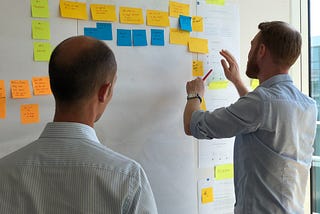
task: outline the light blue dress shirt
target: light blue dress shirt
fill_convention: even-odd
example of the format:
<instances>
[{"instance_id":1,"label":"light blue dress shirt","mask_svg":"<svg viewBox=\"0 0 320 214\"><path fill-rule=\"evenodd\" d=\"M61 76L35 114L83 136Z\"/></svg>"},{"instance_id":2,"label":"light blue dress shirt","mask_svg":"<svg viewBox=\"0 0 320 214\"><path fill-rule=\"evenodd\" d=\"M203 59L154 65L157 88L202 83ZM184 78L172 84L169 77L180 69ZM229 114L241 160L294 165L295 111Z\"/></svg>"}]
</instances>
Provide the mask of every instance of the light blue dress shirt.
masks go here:
<instances>
[{"instance_id":1,"label":"light blue dress shirt","mask_svg":"<svg viewBox=\"0 0 320 214\"><path fill-rule=\"evenodd\" d=\"M92 214L157 214L157 209L153 194L149 182L143 169L138 163L111 150L100 144L94 129L84 124L58 122L60 123L48 123L38 140L7 156L0 160L0 213L21 214Z\"/></svg>"},{"instance_id":2,"label":"light blue dress shirt","mask_svg":"<svg viewBox=\"0 0 320 214\"><path fill-rule=\"evenodd\" d=\"M236 136L234 147L234 180L236 200L235 213L244 214L272 214L285 213L296 214L304 213L303 207L308 174L311 164L316 127L317 109L315 101L301 93L294 85L289 75L276 75L264 82L252 92L242 97L236 102L225 108L220 108L210 112L197 111L193 113L190 127L192 135L199 139L225 138Z\"/></svg>"}]
</instances>

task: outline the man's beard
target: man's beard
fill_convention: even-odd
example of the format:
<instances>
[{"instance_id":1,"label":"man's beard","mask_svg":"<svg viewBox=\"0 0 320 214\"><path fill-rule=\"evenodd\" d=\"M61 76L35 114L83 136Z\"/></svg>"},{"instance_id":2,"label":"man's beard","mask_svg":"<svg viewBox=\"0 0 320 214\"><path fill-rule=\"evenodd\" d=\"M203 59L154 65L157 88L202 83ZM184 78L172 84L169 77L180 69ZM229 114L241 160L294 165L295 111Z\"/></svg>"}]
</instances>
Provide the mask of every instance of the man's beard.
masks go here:
<instances>
[{"instance_id":1,"label":"man's beard","mask_svg":"<svg viewBox=\"0 0 320 214\"><path fill-rule=\"evenodd\" d=\"M257 55L258 49L257 47L250 59L248 59L246 71L246 75L250 78L257 79L258 77L258 75L260 71L259 66L258 66L256 57Z\"/></svg>"}]
</instances>

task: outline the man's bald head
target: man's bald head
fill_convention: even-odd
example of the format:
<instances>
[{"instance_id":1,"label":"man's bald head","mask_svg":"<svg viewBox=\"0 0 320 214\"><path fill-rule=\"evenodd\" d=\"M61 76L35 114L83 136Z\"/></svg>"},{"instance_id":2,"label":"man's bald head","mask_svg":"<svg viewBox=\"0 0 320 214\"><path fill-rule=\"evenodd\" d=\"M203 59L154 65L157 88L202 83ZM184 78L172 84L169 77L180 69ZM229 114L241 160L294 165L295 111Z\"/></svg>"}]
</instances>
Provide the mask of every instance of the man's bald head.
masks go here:
<instances>
[{"instance_id":1,"label":"man's bald head","mask_svg":"<svg viewBox=\"0 0 320 214\"><path fill-rule=\"evenodd\" d=\"M81 36L75 36L67 39L60 43L54 50L51 56L49 64L49 72L51 88L54 96L57 102L71 103L88 98L103 84L108 80L111 82L117 69L115 57L111 49L104 43L98 40L89 37Z\"/></svg>"}]
</instances>

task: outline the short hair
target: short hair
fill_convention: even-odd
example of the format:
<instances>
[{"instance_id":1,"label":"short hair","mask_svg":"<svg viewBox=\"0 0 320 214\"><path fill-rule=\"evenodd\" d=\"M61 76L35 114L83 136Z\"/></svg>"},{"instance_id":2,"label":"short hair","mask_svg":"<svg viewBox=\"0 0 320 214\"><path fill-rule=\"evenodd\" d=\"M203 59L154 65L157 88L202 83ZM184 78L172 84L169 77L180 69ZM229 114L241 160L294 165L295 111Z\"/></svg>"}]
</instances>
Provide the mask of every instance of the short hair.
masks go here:
<instances>
[{"instance_id":1,"label":"short hair","mask_svg":"<svg viewBox=\"0 0 320 214\"><path fill-rule=\"evenodd\" d=\"M263 43L270 51L271 55L273 59L276 64L288 66L292 66L299 56L301 52L301 47L302 41L300 33L289 25L290 24L280 21L273 21L271 22L264 22L260 23L258 27L260 30L260 43Z\"/></svg>"},{"instance_id":2,"label":"short hair","mask_svg":"<svg viewBox=\"0 0 320 214\"><path fill-rule=\"evenodd\" d=\"M115 57L112 51L104 42L90 38L83 37L86 39L91 40L91 44L84 48L80 49L74 57L67 56L71 53L69 49L63 47L66 42L77 37L72 37L61 42L53 51L49 63L49 73L51 90L57 102L71 103L88 97L92 95L98 87L105 83L107 78L114 77L117 67Z\"/></svg>"}]
</instances>

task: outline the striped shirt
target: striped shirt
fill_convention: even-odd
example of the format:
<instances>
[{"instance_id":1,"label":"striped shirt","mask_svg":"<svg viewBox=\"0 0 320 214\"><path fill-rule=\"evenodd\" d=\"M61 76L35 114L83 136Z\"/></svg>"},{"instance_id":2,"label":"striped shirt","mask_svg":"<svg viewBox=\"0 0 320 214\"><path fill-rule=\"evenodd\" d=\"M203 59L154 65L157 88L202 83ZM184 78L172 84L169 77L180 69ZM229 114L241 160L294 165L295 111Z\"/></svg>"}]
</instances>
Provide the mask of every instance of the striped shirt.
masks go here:
<instances>
[{"instance_id":1,"label":"striped shirt","mask_svg":"<svg viewBox=\"0 0 320 214\"><path fill-rule=\"evenodd\" d=\"M94 129L84 124L74 123L55 122L47 124L39 139L17 151L10 154L0 160L0 213L53 214L80 214L96 214L100 213L123 214L139 213L144 214L156 214L157 210L153 194L149 182L143 169L138 163L111 150L100 144Z\"/></svg>"}]
</instances>

